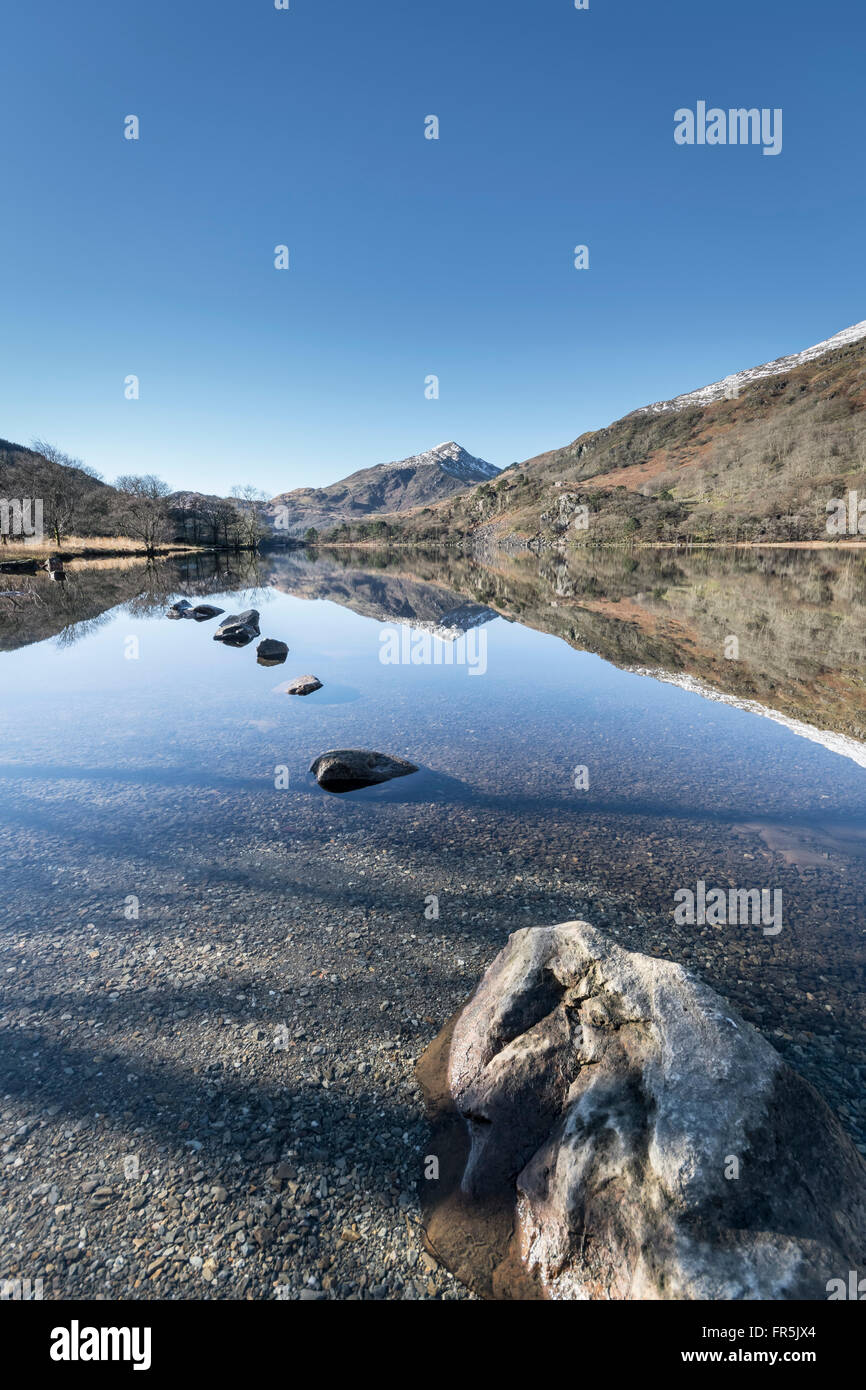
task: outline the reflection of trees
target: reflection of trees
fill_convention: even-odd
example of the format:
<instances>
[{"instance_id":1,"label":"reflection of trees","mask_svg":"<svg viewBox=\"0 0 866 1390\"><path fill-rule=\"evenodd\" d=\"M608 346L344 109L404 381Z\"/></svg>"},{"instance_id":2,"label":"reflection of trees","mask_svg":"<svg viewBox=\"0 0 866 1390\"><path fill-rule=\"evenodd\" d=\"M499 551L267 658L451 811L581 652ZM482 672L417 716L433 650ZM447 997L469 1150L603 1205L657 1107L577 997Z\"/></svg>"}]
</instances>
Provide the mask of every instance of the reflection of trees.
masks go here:
<instances>
[{"instance_id":1,"label":"reflection of trees","mask_svg":"<svg viewBox=\"0 0 866 1390\"><path fill-rule=\"evenodd\" d=\"M176 585L192 594L199 592L198 586L204 586L201 592L213 592L220 588L231 591L257 587L267 583L263 575L260 556L251 552L227 553L215 552L174 557L173 564Z\"/></svg>"},{"instance_id":2,"label":"reflection of trees","mask_svg":"<svg viewBox=\"0 0 866 1390\"><path fill-rule=\"evenodd\" d=\"M244 553L229 556L194 554L144 564L139 560L100 561L69 567L65 584L52 583L45 574L26 581L16 576L0 577L0 651L9 650L54 637L62 647L73 645L107 619L112 610L122 609L134 617L149 616L165 608L171 598L179 592L193 599L203 598L216 591L240 591L239 607L266 602L258 556Z\"/></svg>"},{"instance_id":3,"label":"reflection of trees","mask_svg":"<svg viewBox=\"0 0 866 1390\"><path fill-rule=\"evenodd\" d=\"M32 582L24 581L24 588L20 590L0 589L0 622L3 615L9 615L35 604L42 605L43 600L38 590Z\"/></svg>"},{"instance_id":4,"label":"reflection of trees","mask_svg":"<svg viewBox=\"0 0 866 1390\"><path fill-rule=\"evenodd\" d=\"M245 607L270 601L272 596L264 587L256 554L229 555L219 554L191 556L172 563L151 563L140 571L138 592L124 604L124 609L131 617L144 617L163 609L179 590L188 598L204 597L222 589L238 592L238 606Z\"/></svg>"},{"instance_id":5,"label":"reflection of trees","mask_svg":"<svg viewBox=\"0 0 866 1390\"><path fill-rule=\"evenodd\" d=\"M68 648L84 638L89 636L110 622L111 616L108 612L89 618L82 619L61 629L54 639L57 648Z\"/></svg>"}]
</instances>

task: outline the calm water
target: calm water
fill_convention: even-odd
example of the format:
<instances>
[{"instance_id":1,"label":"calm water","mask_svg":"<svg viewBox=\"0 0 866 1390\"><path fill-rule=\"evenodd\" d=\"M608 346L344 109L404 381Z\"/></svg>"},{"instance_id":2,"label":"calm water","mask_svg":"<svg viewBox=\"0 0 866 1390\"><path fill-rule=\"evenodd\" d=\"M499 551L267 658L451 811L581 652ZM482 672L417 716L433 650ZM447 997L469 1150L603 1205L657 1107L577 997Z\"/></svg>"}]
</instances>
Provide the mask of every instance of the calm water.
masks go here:
<instances>
[{"instance_id":1,"label":"calm water","mask_svg":"<svg viewBox=\"0 0 866 1390\"><path fill-rule=\"evenodd\" d=\"M684 960L722 990L827 1094L862 1145L866 1132L863 1104L866 862L866 767L761 716L626 670L579 646L582 616L605 617L536 575L536 605L561 626L563 604L575 603L577 634L572 641L514 620L478 609L477 593L501 591L501 576L478 573L458 592L453 574L352 567L324 558L262 561L256 585L164 567L144 584L136 569L90 578L74 572L62 597L36 579L44 609L34 618L27 602L0 620L2 712L0 839L4 865L3 926L10 933L72 921L121 924L125 899L134 893L149 921L194 921L197 911L285 913L314 898L339 914L335 845L349 843L370 853L370 870L353 881L353 901L395 904L410 875L431 893L461 892L467 905L499 903L502 929L557 920L580 908L636 945ZM774 940L752 926L690 927L673 923L673 893L702 879L710 885L782 889L785 927ZM306 769L323 750L355 745L403 756L422 766L417 776L340 798L319 790ZM261 668L253 645L234 651L212 640L216 624L166 620L165 605L185 593L203 597L230 612L259 608L262 636L285 639L291 650L285 666ZM383 662L383 631L415 633L451 628L429 650L454 652L454 631L468 625L471 666ZM303 886L282 874L281 848L309 845L309 875ZM286 696L284 682L306 672L319 676L324 689L305 699ZM407 919L424 920L417 893L406 897Z\"/></svg>"}]
</instances>

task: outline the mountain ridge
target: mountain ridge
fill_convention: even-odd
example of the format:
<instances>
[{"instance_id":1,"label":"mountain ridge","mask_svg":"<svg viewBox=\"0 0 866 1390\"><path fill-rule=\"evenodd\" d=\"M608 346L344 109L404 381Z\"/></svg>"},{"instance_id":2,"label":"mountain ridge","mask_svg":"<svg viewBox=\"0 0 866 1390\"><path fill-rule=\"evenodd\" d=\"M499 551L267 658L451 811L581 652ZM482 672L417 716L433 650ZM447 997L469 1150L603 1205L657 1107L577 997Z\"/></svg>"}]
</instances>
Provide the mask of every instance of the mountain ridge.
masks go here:
<instances>
[{"instance_id":1,"label":"mountain ridge","mask_svg":"<svg viewBox=\"0 0 866 1390\"><path fill-rule=\"evenodd\" d=\"M437 502L475 483L497 477L501 471L486 461L470 454L454 441L447 441L427 451L406 458L361 469L323 488L297 488L273 497L264 508L267 519L277 535L301 536L311 529L380 514L392 515Z\"/></svg>"},{"instance_id":2,"label":"mountain ridge","mask_svg":"<svg viewBox=\"0 0 866 1390\"><path fill-rule=\"evenodd\" d=\"M400 541L481 549L631 543L670 545L818 541L829 545L828 514L850 504L852 492L866 499L866 324L865 320L810 348L738 373L706 388L632 411L604 428L585 432L569 444L535 456L435 506L388 519ZM375 540L362 523L344 530L338 539Z\"/></svg>"},{"instance_id":3,"label":"mountain ridge","mask_svg":"<svg viewBox=\"0 0 866 1390\"><path fill-rule=\"evenodd\" d=\"M857 342L866 337L866 319L845 329L832 336L799 352L783 356L751 368L741 370L708 385L672 398L641 407L630 413L635 415L685 409L692 405L704 405L720 399L729 398L750 383L784 373L796 367L818 359L828 353Z\"/></svg>"}]
</instances>

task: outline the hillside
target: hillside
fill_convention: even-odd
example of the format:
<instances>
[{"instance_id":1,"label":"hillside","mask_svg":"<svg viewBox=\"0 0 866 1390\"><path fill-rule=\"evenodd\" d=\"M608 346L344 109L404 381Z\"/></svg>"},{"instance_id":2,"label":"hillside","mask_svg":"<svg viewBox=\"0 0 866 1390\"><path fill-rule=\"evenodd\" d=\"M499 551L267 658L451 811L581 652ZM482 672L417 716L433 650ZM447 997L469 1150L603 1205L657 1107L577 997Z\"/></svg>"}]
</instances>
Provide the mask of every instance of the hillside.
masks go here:
<instances>
[{"instance_id":1,"label":"hillside","mask_svg":"<svg viewBox=\"0 0 866 1390\"><path fill-rule=\"evenodd\" d=\"M43 526L47 539L57 527L63 536L73 531L82 536L107 536L115 534L113 517L119 494L79 461L46 447L46 454L0 438L0 497L7 499L41 499L43 506ZM0 545L7 543L11 537L0 534Z\"/></svg>"},{"instance_id":2,"label":"hillside","mask_svg":"<svg viewBox=\"0 0 866 1390\"><path fill-rule=\"evenodd\" d=\"M260 539L259 502L245 497L255 489L241 489L231 499L187 491L173 492L155 475L118 477L114 486L106 483L95 471L49 444L40 442L30 448L0 439L0 499L21 503L28 528L37 520L32 503L42 502L43 546L80 553L87 542L98 540L149 552L172 545L233 549L253 549ZM30 531L18 536L3 512L0 517L0 559L27 544Z\"/></svg>"},{"instance_id":3,"label":"hillside","mask_svg":"<svg viewBox=\"0 0 866 1390\"><path fill-rule=\"evenodd\" d=\"M634 411L607 428L584 434L565 447L541 454L458 496L399 519L395 525L404 540L496 546L515 538L542 548L550 544L622 542L675 543L827 540L827 504L856 490L866 498L866 325L862 324L811 350L737 374L711 387ZM351 528L353 538L364 539L364 526Z\"/></svg>"},{"instance_id":4,"label":"hillside","mask_svg":"<svg viewBox=\"0 0 866 1390\"><path fill-rule=\"evenodd\" d=\"M359 519L384 513L397 514L447 498L480 481L496 477L500 471L492 465L467 453L461 446L451 440L419 455L361 470L325 488L298 488L274 497L264 510L277 535L303 536L309 528L327 529L343 521L350 523Z\"/></svg>"}]
</instances>

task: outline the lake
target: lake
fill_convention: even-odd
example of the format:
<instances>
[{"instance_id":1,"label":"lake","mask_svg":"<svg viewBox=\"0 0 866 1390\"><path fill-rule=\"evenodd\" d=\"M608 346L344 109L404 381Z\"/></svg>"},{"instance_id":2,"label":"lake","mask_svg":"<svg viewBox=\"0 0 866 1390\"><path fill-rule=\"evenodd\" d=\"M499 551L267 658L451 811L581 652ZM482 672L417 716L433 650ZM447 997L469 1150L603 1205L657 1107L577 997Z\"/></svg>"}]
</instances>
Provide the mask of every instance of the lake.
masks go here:
<instances>
[{"instance_id":1,"label":"lake","mask_svg":"<svg viewBox=\"0 0 866 1390\"><path fill-rule=\"evenodd\" d=\"M24 1225L48 1219L30 1189L50 1179L70 1212L44 1231L59 1295L152 1287L132 1231L145 1232L148 1247L192 1250L187 1205L199 1234L225 1214L183 1196L188 1186L228 1193L255 1156L266 1168L285 1154L308 1213L278 1259L272 1241L230 1240L209 1281L227 1296L268 1296L274 1287L415 1289L416 1267L395 1256L402 1212L410 1211L425 1128L411 1065L514 929L584 917L629 946L683 962L729 999L824 1096L866 1154L864 967L866 963L866 564L857 554L789 551L496 556L489 564L427 555L291 551L244 559L70 564L67 582L0 575L2 944L4 1133L25 1125L19 1215ZM410 759L418 774L339 796L321 790L307 769L321 751L358 746ZM261 667L252 645L233 650L212 639L217 622L169 621L166 607L183 596L234 612L256 607L262 635L289 643L285 665ZM780 893L780 921L677 920L674 907L699 887ZM75 1255L76 1198L63 1176L112 1189L94 1219L101 1236ZM148 1183L146 1200L115 1221L119 1169L131 1153ZM180 1280L172 1296L201 1296L202 1267L167 1259L154 1287ZM356 1270L333 1252L351 1222L370 1235ZM305 698L285 694L286 681L309 672L323 687ZM440 1296L464 1296L443 1272L429 1275ZM0 1275L16 1265L8 1240Z\"/></svg>"}]
</instances>

